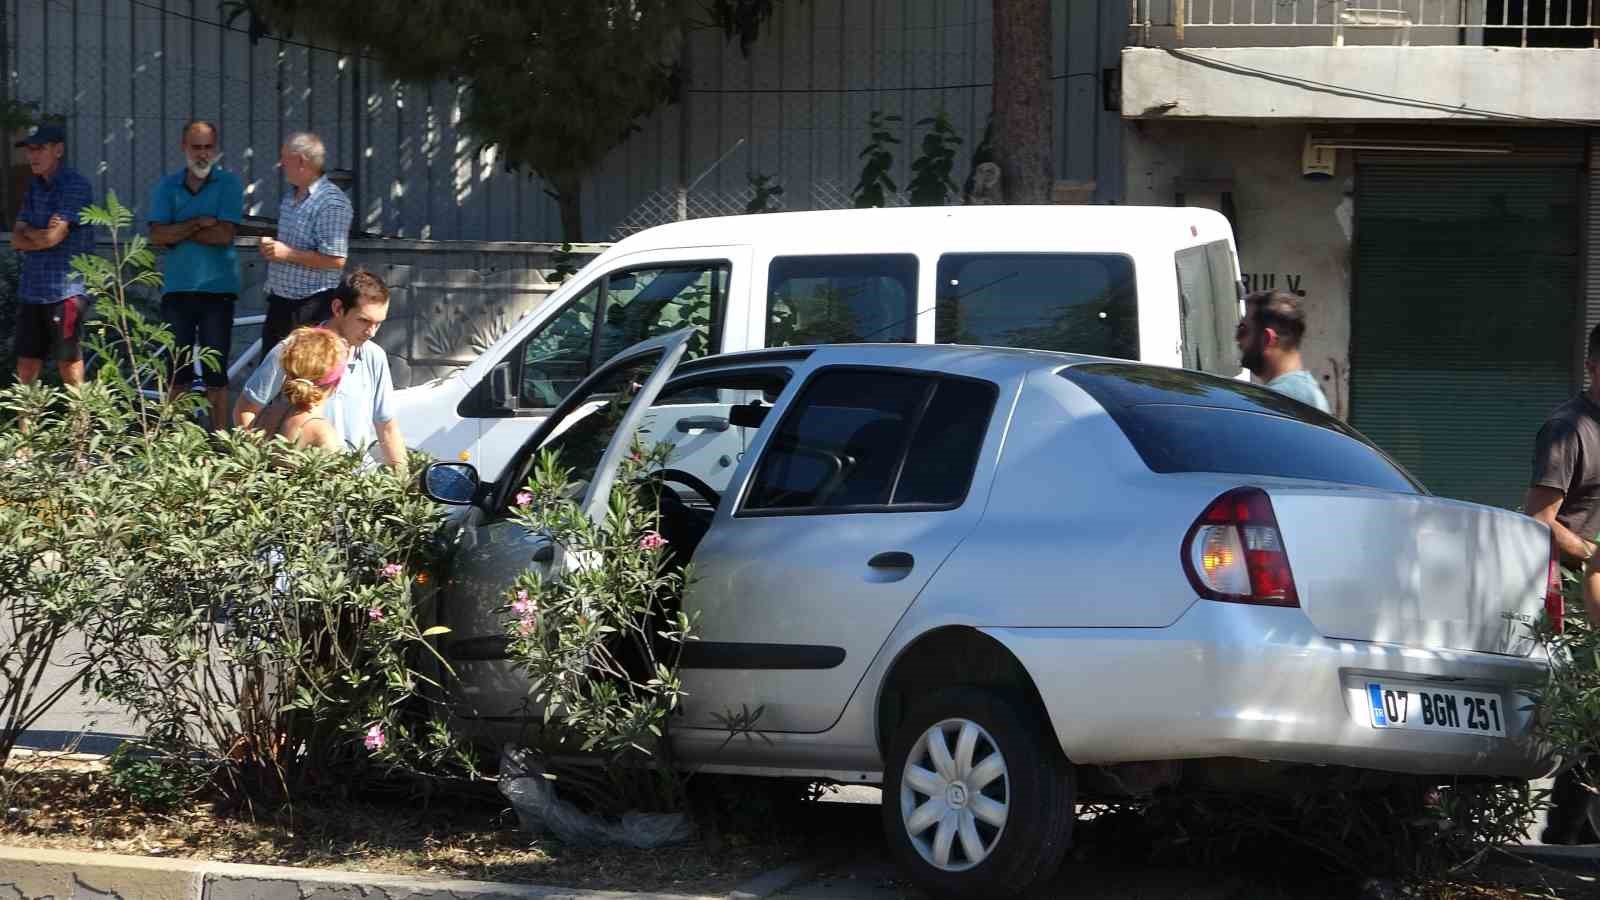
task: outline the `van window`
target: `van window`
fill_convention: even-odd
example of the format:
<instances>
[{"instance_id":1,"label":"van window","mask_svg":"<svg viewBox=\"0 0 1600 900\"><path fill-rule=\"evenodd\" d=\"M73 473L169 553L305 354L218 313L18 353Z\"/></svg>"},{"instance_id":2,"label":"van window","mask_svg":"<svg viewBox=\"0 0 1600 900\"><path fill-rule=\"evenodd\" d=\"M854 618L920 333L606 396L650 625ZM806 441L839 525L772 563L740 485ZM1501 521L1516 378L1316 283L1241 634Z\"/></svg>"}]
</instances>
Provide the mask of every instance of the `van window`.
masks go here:
<instances>
[{"instance_id":1,"label":"van window","mask_svg":"<svg viewBox=\"0 0 1600 900\"><path fill-rule=\"evenodd\" d=\"M830 343L915 342L917 257L911 254L802 256L775 257L769 266L766 345L771 347Z\"/></svg>"},{"instance_id":2,"label":"van window","mask_svg":"<svg viewBox=\"0 0 1600 900\"><path fill-rule=\"evenodd\" d=\"M519 403L524 408L552 408L594 369L632 344L688 326L697 329L686 354L691 357L707 355L720 346L720 333L730 268L726 261L637 268L607 273L572 300L525 341L518 357L521 365ZM597 333L593 323L602 323Z\"/></svg>"},{"instance_id":3,"label":"van window","mask_svg":"<svg viewBox=\"0 0 1600 900\"><path fill-rule=\"evenodd\" d=\"M1132 259L1115 254L967 253L941 256L937 276L938 295L935 319L935 342L1040 349L1133 359L1139 358L1138 308Z\"/></svg>"},{"instance_id":4,"label":"van window","mask_svg":"<svg viewBox=\"0 0 1600 900\"><path fill-rule=\"evenodd\" d=\"M1227 241L1218 241L1177 251L1176 268L1180 296L1183 367L1215 374L1231 375L1239 372L1238 351L1233 337L1238 323L1238 287L1234 277L1235 263L1231 247Z\"/></svg>"}]
</instances>

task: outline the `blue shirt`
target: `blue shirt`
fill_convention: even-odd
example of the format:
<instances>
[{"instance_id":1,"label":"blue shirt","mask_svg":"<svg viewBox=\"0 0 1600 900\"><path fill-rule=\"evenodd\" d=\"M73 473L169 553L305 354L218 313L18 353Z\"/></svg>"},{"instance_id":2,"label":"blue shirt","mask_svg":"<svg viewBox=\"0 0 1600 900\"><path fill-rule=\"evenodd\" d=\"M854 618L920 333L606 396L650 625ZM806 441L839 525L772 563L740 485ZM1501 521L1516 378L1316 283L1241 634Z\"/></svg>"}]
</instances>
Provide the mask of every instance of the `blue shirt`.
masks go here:
<instances>
[{"instance_id":1,"label":"blue shirt","mask_svg":"<svg viewBox=\"0 0 1600 900\"><path fill-rule=\"evenodd\" d=\"M365 452L376 438L375 425L394 419L392 379L386 353L376 342L369 340L353 350L346 371L332 396L326 402L324 415L332 428L351 449ZM252 403L264 407L278 397L285 379L280 357L285 343L280 342L270 352L245 385L243 393Z\"/></svg>"},{"instance_id":2,"label":"blue shirt","mask_svg":"<svg viewBox=\"0 0 1600 900\"><path fill-rule=\"evenodd\" d=\"M209 217L236 225L241 224L243 212L243 184L235 174L219 169L213 169L198 193L191 193L187 185L187 169L162 178L156 185L150 199L149 223L169 225L201 217ZM217 246L190 239L179 242L166 252L163 265L163 293L188 292L239 294L241 283L237 253L233 245Z\"/></svg>"},{"instance_id":3,"label":"blue shirt","mask_svg":"<svg viewBox=\"0 0 1600 900\"><path fill-rule=\"evenodd\" d=\"M62 242L49 249L23 252L18 294L20 302L34 304L53 303L85 293L82 277L73 273L70 264L73 257L94 252L94 229L80 221L81 211L92 203L92 188L88 180L74 170L62 165L50 181L36 176L32 178L18 214L18 220L35 229L46 230L52 217L59 215L69 223L69 232Z\"/></svg>"},{"instance_id":4,"label":"blue shirt","mask_svg":"<svg viewBox=\"0 0 1600 900\"><path fill-rule=\"evenodd\" d=\"M1265 386L1273 390L1316 408L1325 413L1330 413L1330 405L1316 380L1308 371L1301 369L1280 376L1268 382Z\"/></svg>"},{"instance_id":5,"label":"blue shirt","mask_svg":"<svg viewBox=\"0 0 1600 900\"><path fill-rule=\"evenodd\" d=\"M277 239L293 249L314 251L328 256L348 258L348 237L353 217L353 210L346 194L322 176L309 187L305 198L297 201L293 188L280 201ZM301 299L338 286L343 275L337 269L317 269L284 262L273 262L268 264L267 289L270 294L289 299Z\"/></svg>"}]
</instances>

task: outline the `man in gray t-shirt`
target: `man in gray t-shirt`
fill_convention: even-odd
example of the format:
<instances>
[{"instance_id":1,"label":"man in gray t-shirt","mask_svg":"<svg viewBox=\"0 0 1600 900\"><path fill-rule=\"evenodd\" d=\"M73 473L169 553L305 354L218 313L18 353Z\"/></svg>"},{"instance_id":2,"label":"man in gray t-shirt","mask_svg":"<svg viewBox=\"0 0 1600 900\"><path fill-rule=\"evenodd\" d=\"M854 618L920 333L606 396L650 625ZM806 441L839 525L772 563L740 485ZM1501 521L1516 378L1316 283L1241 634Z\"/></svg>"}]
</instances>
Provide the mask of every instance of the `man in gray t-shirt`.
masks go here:
<instances>
[{"instance_id":1,"label":"man in gray t-shirt","mask_svg":"<svg viewBox=\"0 0 1600 900\"><path fill-rule=\"evenodd\" d=\"M396 469L405 465L404 441L394 414L392 379L385 351L372 339L389 313L388 287L374 274L359 270L349 276L332 302L332 317L323 325L339 334L352 347L347 369L325 408L325 418L351 449L364 453L376 437L383 460ZM235 411L235 424L247 428L266 407L278 398L284 379L280 359L283 343L274 346L245 386Z\"/></svg>"},{"instance_id":2,"label":"man in gray t-shirt","mask_svg":"<svg viewBox=\"0 0 1600 900\"><path fill-rule=\"evenodd\" d=\"M1600 557L1600 325L1589 334L1585 363L1586 389L1552 412L1536 435L1530 484L1523 511L1548 526L1562 566L1585 580L1584 613L1591 627L1600 626L1600 599L1591 588ZM1576 771L1569 769L1559 774L1552 792L1552 805L1541 839L1546 844L1575 844L1594 840L1593 823L1600 820L1600 799L1587 791ZM1600 764L1600 754L1592 753L1579 764L1592 770Z\"/></svg>"},{"instance_id":3,"label":"man in gray t-shirt","mask_svg":"<svg viewBox=\"0 0 1600 900\"><path fill-rule=\"evenodd\" d=\"M1245 297L1246 314L1236 329L1236 339L1241 355L1241 364L1271 389L1327 413L1331 412L1330 406L1316 379L1304 368L1299 348L1305 332L1305 316L1295 295L1280 291L1259 291Z\"/></svg>"}]
</instances>

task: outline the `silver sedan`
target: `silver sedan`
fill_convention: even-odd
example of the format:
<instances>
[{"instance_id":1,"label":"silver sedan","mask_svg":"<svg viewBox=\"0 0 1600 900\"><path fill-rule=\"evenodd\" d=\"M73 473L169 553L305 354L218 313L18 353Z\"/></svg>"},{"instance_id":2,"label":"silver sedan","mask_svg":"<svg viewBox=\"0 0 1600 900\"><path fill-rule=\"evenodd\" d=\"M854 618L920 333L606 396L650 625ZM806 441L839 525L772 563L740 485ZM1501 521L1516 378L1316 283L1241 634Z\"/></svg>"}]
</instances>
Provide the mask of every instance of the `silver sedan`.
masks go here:
<instances>
[{"instance_id":1,"label":"silver sedan","mask_svg":"<svg viewBox=\"0 0 1600 900\"><path fill-rule=\"evenodd\" d=\"M528 568L561 565L546 541L503 518L539 447L589 448L584 459L562 454L586 485L585 501L597 516L634 435L672 443L670 480L683 498L662 528L696 570L683 604L699 616L700 638L682 658L687 704L671 733L678 761L702 770L883 784L889 842L908 871L935 892L987 896L1022 890L1053 872L1068 845L1076 800L1255 769L1251 778L1305 764L1427 775L1541 776L1551 763L1531 737L1528 700L1549 671L1529 628L1547 610L1558 615L1548 530L1516 513L1433 497L1372 444L1333 417L1253 385L1168 368L1050 353L946 346L855 345L761 351L683 362L686 332L639 344L591 375L529 441L502 484L479 486L467 465L438 463L427 474L435 498L472 505L441 613L466 703L487 723L525 715L527 684L504 660L504 629L495 611L513 579ZM597 438L591 417L623 379L640 388L630 407ZM724 711L760 708L763 740L727 741Z\"/></svg>"}]
</instances>

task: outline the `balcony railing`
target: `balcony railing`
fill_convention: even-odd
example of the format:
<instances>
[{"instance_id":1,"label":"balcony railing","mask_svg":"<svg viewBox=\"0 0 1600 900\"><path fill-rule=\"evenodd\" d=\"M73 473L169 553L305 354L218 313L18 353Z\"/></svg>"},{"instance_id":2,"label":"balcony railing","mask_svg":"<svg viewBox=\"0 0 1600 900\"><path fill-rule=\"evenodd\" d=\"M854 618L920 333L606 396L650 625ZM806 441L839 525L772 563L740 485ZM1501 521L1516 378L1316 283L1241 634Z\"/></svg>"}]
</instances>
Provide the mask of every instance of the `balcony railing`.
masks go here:
<instances>
[{"instance_id":1,"label":"balcony railing","mask_svg":"<svg viewBox=\"0 0 1600 900\"><path fill-rule=\"evenodd\" d=\"M1377 44L1451 44L1525 47L1600 47L1600 0L1129 0L1134 41L1147 45L1250 46Z\"/></svg>"}]
</instances>

